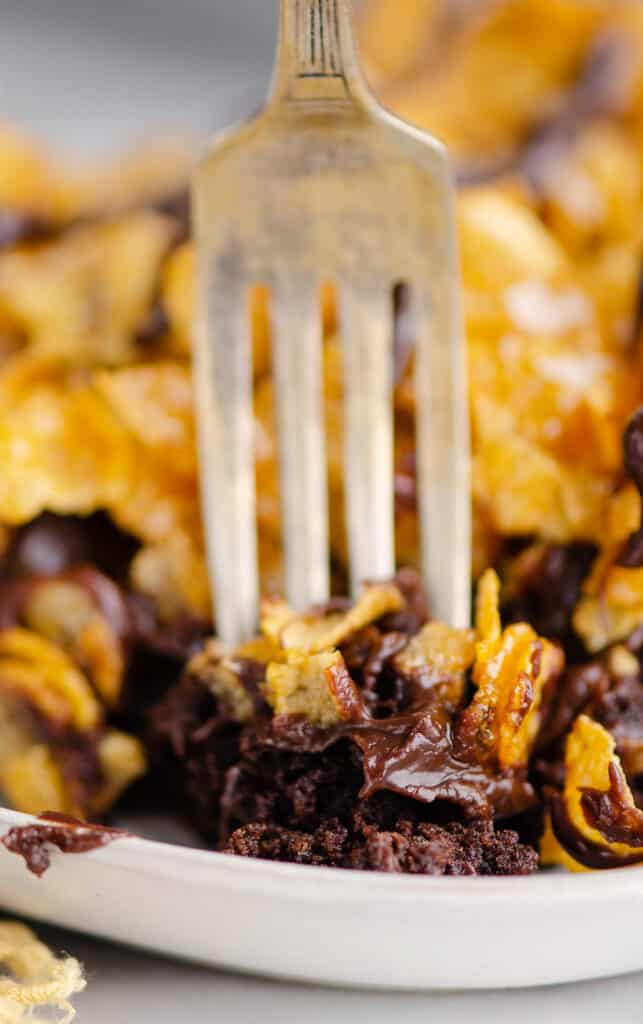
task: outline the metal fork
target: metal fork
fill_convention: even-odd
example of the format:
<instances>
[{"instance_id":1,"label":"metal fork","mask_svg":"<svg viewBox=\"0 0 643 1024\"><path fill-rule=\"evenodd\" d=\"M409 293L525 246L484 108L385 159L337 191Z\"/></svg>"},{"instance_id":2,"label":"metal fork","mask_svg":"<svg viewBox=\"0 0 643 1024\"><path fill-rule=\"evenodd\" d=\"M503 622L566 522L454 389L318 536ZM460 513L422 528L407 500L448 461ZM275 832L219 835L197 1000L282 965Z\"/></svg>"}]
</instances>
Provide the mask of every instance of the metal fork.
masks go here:
<instances>
[{"instance_id":1,"label":"metal fork","mask_svg":"<svg viewBox=\"0 0 643 1024\"><path fill-rule=\"evenodd\" d=\"M402 281L410 288L416 329L417 462L424 573L434 615L457 626L470 624L470 557L469 436L464 345L459 299L453 184L442 145L381 109L370 92L359 67L352 35L350 0L281 0L281 33L273 85L265 109L250 122L215 139L198 170L193 191L199 271L195 379L204 518L219 637L229 646L248 638L256 628L259 588L258 577L249 295L258 282L268 286L271 294L287 597L298 610L329 598L329 557L319 291L324 282L336 283L344 356L345 460L348 544L353 592L365 580L390 578L395 572L393 443L393 288Z\"/></svg>"}]
</instances>

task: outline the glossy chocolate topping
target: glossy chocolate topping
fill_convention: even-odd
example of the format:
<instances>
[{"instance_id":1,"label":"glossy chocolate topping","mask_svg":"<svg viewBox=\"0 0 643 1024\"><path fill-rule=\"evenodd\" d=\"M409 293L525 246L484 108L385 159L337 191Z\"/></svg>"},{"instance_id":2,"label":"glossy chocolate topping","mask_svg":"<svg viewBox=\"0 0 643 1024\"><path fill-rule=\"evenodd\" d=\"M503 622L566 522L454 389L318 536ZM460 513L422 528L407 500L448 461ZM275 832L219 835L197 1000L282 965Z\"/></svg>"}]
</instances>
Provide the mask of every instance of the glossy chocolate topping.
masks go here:
<instances>
[{"instance_id":1,"label":"glossy chocolate topping","mask_svg":"<svg viewBox=\"0 0 643 1024\"><path fill-rule=\"evenodd\" d=\"M107 845L117 839L125 837L130 834L122 830L95 825L90 825L68 816L49 812L38 816L39 824L35 824L12 828L0 841L7 850L22 857L29 871L41 878L50 866L51 847L55 845L62 853L84 853Z\"/></svg>"}]
</instances>

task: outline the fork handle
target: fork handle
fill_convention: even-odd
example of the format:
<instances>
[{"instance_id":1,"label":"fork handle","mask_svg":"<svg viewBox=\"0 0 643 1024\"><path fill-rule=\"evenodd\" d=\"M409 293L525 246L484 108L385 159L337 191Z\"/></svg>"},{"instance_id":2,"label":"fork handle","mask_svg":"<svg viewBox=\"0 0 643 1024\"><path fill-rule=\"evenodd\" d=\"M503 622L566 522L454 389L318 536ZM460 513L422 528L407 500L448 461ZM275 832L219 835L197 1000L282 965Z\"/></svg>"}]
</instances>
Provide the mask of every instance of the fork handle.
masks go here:
<instances>
[{"instance_id":1,"label":"fork handle","mask_svg":"<svg viewBox=\"0 0 643 1024\"><path fill-rule=\"evenodd\" d=\"M347 99L356 96L364 87L355 48L352 29L351 0L281 0L281 23L280 40L272 95L272 99L315 100Z\"/></svg>"}]
</instances>

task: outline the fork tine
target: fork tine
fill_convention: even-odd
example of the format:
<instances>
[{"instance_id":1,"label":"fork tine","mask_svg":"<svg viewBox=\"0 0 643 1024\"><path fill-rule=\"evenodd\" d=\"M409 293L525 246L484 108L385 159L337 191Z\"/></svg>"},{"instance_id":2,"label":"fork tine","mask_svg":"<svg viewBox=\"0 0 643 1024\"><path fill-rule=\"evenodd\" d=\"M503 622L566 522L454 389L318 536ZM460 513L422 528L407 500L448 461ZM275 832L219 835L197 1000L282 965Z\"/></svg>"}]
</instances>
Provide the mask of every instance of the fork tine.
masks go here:
<instances>
[{"instance_id":1,"label":"fork tine","mask_svg":"<svg viewBox=\"0 0 643 1024\"><path fill-rule=\"evenodd\" d=\"M221 259L210 276L207 266L203 271L207 276L200 286L200 311L195 358L195 390L198 413L202 500L210 576L217 590L216 615L218 635L226 646L235 647L256 631L259 587L258 583L253 413L251 400L252 374L251 343L247 287L241 277Z\"/></svg>"},{"instance_id":2,"label":"fork tine","mask_svg":"<svg viewBox=\"0 0 643 1024\"><path fill-rule=\"evenodd\" d=\"M445 266L441 282L434 277L430 293L424 283L414 282L412 300L417 314L416 397L419 513L421 526L423 565L433 616L456 627L469 627L471 612L471 542L470 471L469 461L470 443L465 344L460 315L456 273Z\"/></svg>"},{"instance_id":3,"label":"fork tine","mask_svg":"<svg viewBox=\"0 0 643 1024\"><path fill-rule=\"evenodd\" d=\"M310 605L327 602L329 594L328 508L323 400L321 317L318 291L312 276L304 279L293 276L273 291L274 355L278 400L277 404L280 445L280 473L287 594L292 606L302 611Z\"/></svg>"},{"instance_id":4,"label":"fork tine","mask_svg":"<svg viewBox=\"0 0 643 1024\"><path fill-rule=\"evenodd\" d=\"M395 571L393 474L393 422L392 399L393 377L393 319L392 286L379 288L353 286L351 282L345 282L340 294L341 325L344 353L345 432L345 481L348 537L352 592L356 596L364 580L392 578Z\"/></svg>"}]
</instances>

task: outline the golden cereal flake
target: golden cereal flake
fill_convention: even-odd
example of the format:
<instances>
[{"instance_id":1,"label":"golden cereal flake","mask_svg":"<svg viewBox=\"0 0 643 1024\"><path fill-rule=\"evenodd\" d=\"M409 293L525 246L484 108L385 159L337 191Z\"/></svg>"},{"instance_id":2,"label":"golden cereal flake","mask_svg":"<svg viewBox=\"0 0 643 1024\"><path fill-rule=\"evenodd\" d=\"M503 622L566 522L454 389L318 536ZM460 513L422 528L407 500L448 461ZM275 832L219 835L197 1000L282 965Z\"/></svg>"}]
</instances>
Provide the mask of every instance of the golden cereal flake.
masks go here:
<instances>
[{"instance_id":1,"label":"golden cereal flake","mask_svg":"<svg viewBox=\"0 0 643 1024\"><path fill-rule=\"evenodd\" d=\"M0 1020L5 1024L52 1021L51 1010L55 1011L57 1024L69 1024L75 1018L75 1011L70 1002L71 998L84 990L86 983L80 963L71 957L56 958L25 924L0 919Z\"/></svg>"},{"instance_id":2,"label":"golden cereal flake","mask_svg":"<svg viewBox=\"0 0 643 1024\"><path fill-rule=\"evenodd\" d=\"M540 710L546 686L561 673L565 660L561 650L536 634L530 626L520 622L501 631L498 609L499 582L495 573L490 569L482 578L478 594L477 617L478 641L472 679L478 687L471 703L460 715L457 737L459 743L477 751L481 759L494 758L502 768L527 765L541 722Z\"/></svg>"},{"instance_id":3,"label":"golden cereal flake","mask_svg":"<svg viewBox=\"0 0 643 1024\"><path fill-rule=\"evenodd\" d=\"M433 133L449 146L457 159L506 156L540 124L544 113L558 108L575 77L596 31L608 21L611 7L598 0L500 0L477 0L462 27L413 75L383 90L383 100L395 113ZM396 36L397 7L389 6L391 26L381 37ZM453 3L446 8L453 17Z\"/></svg>"},{"instance_id":4,"label":"golden cereal flake","mask_svg":"<svg viewBox=\"0 0 643 1024\"><path fill-rule=\"evenodd\" d=\"M455 707L460 703L464 694L466 672L473 663L475 655L475 634L473 630L457 629L438 622L430 622L422 628L392 660L393 668L404 677L417 680L426 689L439 687L442 698Z\"/></svg>"},{"instance_id":5,"label":"golden cereal flake","mask_svg":"<svg viewBox=\"0 0 643 1024\"><path fill-rule=\"evenodd\" d=\"M114 707L119 701L125 669L125 653L121 639L107 618L101 614L86 587L70 580L56 580L44 580L35 586L24 607L22 617L25 626L67 651L77 665L81 666L88 675L102 700Z\"/></svg>"},{"instance_id":6,"label":"golden cereal flake","mask_svg":"<svg viewBox=\"0 0 643 1024\"><path fill-rule=\"evenodd\" d=\"M108 508L127 494L135 467L135 450L131 437L83 375L61 371L46 362L35 362L21 354L0 372L0 460L3 470L0 482L0 518L9 525L27 522L44 510L65 514L88 514L100 508Z\"/></svg>"},{"instance_id":7,"label":"golden cereal flake","mask_svg":"<svg viewBox=\"0 0 643 1024\"><path fill-rule=\"evenodd\" d=\"M35 742L31 737L25 737L24 747L3 759L0 765L0 789L10 806L23 813L38 814L45 810L74 816L82 813L71 797L60 769L56 762L52 752L44 743Z\"/></svg>"},{"instance_id":8,"label":"golden cereal flake","mask_svg":"<svg viewBox=\"0 0 643 1024\"><path fill-rule=\"evenodd\" d=\"M153 212L141 211L110 222L100 222L65 233L58 239L35 249L10 251L0 256L0 305L25 333L29 349L34 355L93 365L118 365L137 357L136 333L152 304L159 277L161 263L173 237L173 226L170 220Z\"/></svg>"},{"instance_id":9,"label":"golden cereal flake","mask_svg":"<svg viewBox=\"0 0 643 1024\"><path fill-rule=\"evenodd\" d=\"M80 731L89 731L98 725L102 716L101 708L85 676L62 650L46 639L31 631L18 627L0 631L0 691L25 700L54 723L69 725Z\"/></svg>"},{"instance_id":10,"label":"golden cereal flake","mask_svg":"<svg viewBox=\"0 0 643 1024\"><path fill-rule=\"evenodd\" d=\"M109 810L119 797L132 783L146 774L148 765L143 745L136 737L116 729L108 729L100 738L97 745L97 756L102 776L101 783L94 794L84 816L96 817L104 814Z\"/></svg>"},{"instance_id":11,"label":"golden cereal flake","mask_svg":"<svg viewBox=\"0 0 643 1024\"><path fill-rule=\"evenodd\" d=\"M604 727L585 715L579 715L575 722L566 743L563 801L566 815L570 825L581 839L615 858L615 867L620 859L625 863L629 861L643 861L643 811L638 809L616 752L614 739ZM554 830L549 829L541 852L543 863L560 863L582 870L583 865L576 862L572 854L564 849ZM605 799L607 821L602 821L605 832L591 822L586 805L588 793ZM610 827L630 836L631 842L613 841L607 833Z\"/></svg>"},{"instance_id":12,"label":"golden cereal flake","mask_svg":"<svg viewBox=\"0 0 643 1024\"><path fill-rule=\"evenodd\" d=\"M263 604L261 618L262 632L273 639L277 639L283 648L312 653L335 647L366 626L388 614L400 611L405 605L404 597L394 583L365 585L356 603L347 611L331 611L298 615L284 602L267 601Z\"/></svg>"},{"instance_id":13,"label":"golden cereal flake","mask_svg":"<svg viewBox=\"0 0 643 1024\"><path fill-rule=\"evenodd\" d=\"M312 724L323 728L354 719L362 708L359 692L349 675L341 653L333 650L315 654L302 651L289 650L286 663L272 663L268 665L263 693L276 715L302 715Z\"/></svg>"},{"instance_id":14,"label":"golden cereal flake","mask_svg":"<svg viewBox=\"0 0 643 1024\"><path fill-rule=\"evenodd\" d=\"M191 374L188 366L167 360L159 362L97 373L95 379L96 387L106 400L118 420L140 444L158 451L172 468L172 474L193 478L196 474L196 462Z\"/></svg>"},{"instance_id":15,"label":"golden cereal flake","mask_svg":"<svg viewBox=\"0 0 643 1024\"><path fill-rule=\"evenodd\" d=\"M611 497L599 522L601 546L600 553L589 576L583 586L581 599L576 607L573 618L574 627L590 651L594 652L624 639L643 622L643 569L622 567L616 563L628 537L639 527L641 519L641 499L634 486L628 483Z\"/></svg>"},{"instance_id":16,"label":"golden cereal flake","mask_svg":"<svg viewBox=\"0 0 643 1024\"><path fill-rule=\"evenodd\" d=\"M247 691L239 674L237 659L242 656L239 651L232 656L226 656L219 642L213 639L189 661L187 668L188 674L197 676L223 706L231 718L239 722L246 722L252 718L254 711L252 698Z\"/></svg>"}]
</instances>

